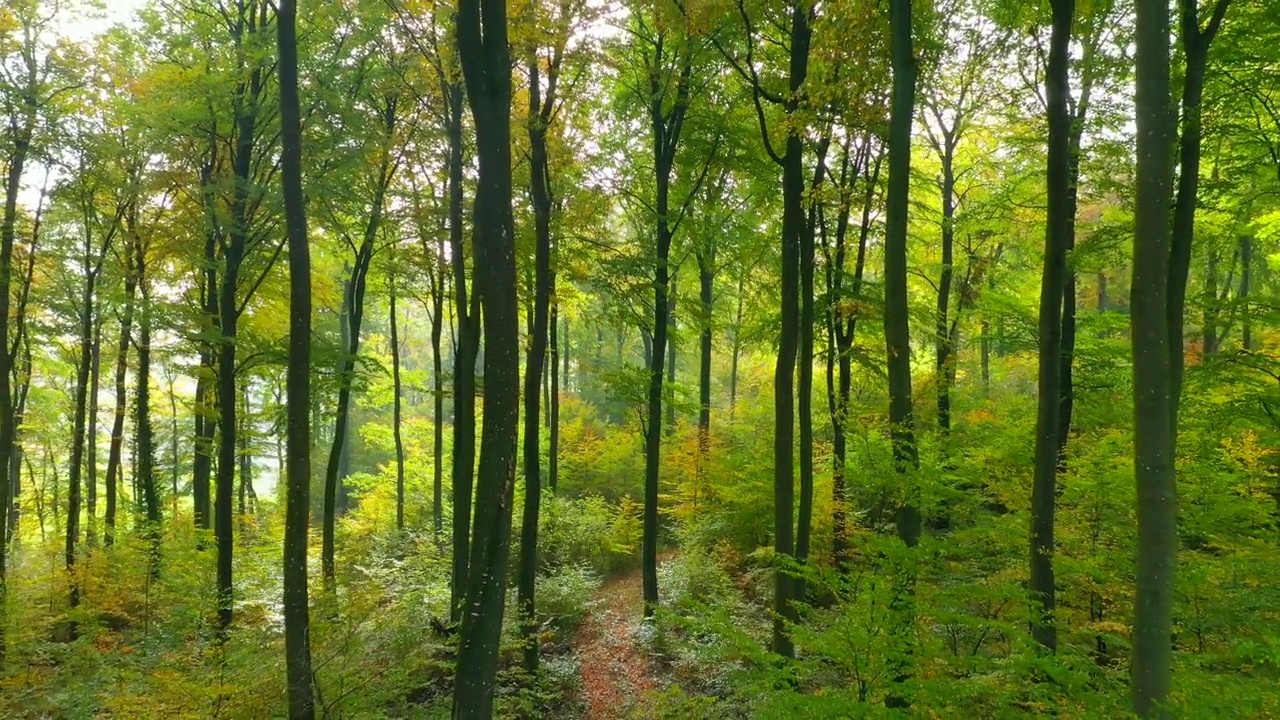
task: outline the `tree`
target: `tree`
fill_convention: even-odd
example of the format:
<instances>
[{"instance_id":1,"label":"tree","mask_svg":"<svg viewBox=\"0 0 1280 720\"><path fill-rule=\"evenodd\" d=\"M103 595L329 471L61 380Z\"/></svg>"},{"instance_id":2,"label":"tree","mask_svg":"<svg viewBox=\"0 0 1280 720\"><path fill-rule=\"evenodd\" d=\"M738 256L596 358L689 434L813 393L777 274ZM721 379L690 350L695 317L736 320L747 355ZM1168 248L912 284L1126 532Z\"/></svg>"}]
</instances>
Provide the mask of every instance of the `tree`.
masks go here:
<instances>
[{"instance_id":1,"label":"tree","mask_svg":"<svg viewBox=\"0 0 1280 720\"><path fill-rule=\"evenodd\" d=\"M4 210L0 220L0 349L11 345L10 308L19 195L25 168L33 148L39 149L45 130L43 124L58 97L77 85L64 66L71 59L50 46L52 16L42 12L41 4L33 0L21 0L6 7L0 33L0 90L3 94L5 117L2 152L6 169ZM9 475L16 439L16 417L12 390L13 354L0 351L0 496L7 505L14 479ZM0 665L4 663L6 646L3 626L7 624L7 574L8 544L0 541ZM8 537L8 511L0 513L0 540Z\"/></svg>"},{"instance_id":2,"label":"tree","mask_svg":"<svg viewBox=\"0 0 1280 720\"><path fill-rule=\"evenodd\" d=\"M277 13L277 44L279 55L281 139L281 182L285 208L285 222L288 239L290 290L289 358L287 370L288 404L287 431L286 524L283 553L284 613L289 716L295 720L314 718L308 596L307 553L310 476L310 429L308 413L310 402L311 310L310 254L302 180L301 132L295 0L281 0Z\"/></svg>"},{"instance_id":3,"label":"tree","mask_svg":"<svg viewBox=\"0 0 1280 720\"><path fill-rule=\"evenodd\" d=\"M541 479L539 386L543 379L548 349L549 317L552 289L551 257L552 177L547 151L547 133L557 110L557 89L565 50L576 7L564 1L555 20L545 66L546 77L545 98L541 79L544 61L540 54L540 43L533 43L527 51L528 91L527 131L529 140L530 183L529 192L534 214L535 243L533 312L528 332L530 338L525 365L523 454L525 493L522 522L518 594L524 628L524 669L532 675L538 668L538 625L534 595L538 562L538 528L542 487ZM555 373L553 356L551 374Z\"/></svg>"},{"instance_id":4,"label":"tree","mask_svg":"<svg viewBox=\"0 0 1280 720\"><path fill-rule=\"evenodd\" d=\"M366 158L356 157L354 186L369 193L368 211L357 243L332 203L326 206L332 219L329 225L342 239L350 253L349 262L344 263L348 273L343 282L342 311L340 315L342 345L334 433L325 471L322 562L326 589L332 591L336 585L335 528L337 514L346 509L346 493L342 486L348 453L354 373L360 347L365 297L369 273L383 221L386 198L401 162L399 144L405 142L401 125L402 99L395 74L401 71L402 58L370 45L361 49L360 75L353 80L357 104L376 119L370 123L366 117L355 121L369 128L364 146L373 150L372 165L365 166ZM387 68L365 68L378 56L385 57ZM345 136L359 131L344 125L339 128Z\"/></svg>"},{"instance_id":5,"label":"tree","mask_svg":"<svg viewBox=\"0 0 1280 720\"><path fill-rule=\"evenodd\" d=\"M1172 183L1170 159L1172 150L1173 122L1170 93L1169 13L1166 3L1150 0L1136 2L1136 104L1137 150L1134 255L1130 298L1135 420L1134 460L1137 495L1138 548L1132 660L1132 700L1134 712L1141 718L1168 717L1167 701L1171 685L1172 665L1171 636L1177 549L1176 487L1174 462L1176 397L1173 354L1181 355L1182 347L1174 345L1169 320L1173 311L1171 249L1168 205Z\"/></svg>"},{"instance_id":6,"label":"tree","mask_svg":"<svg viewBox=\"0 0 1280 720\"><path fill-rule=\"evenodd\" d=\"M72 413L72 441L69 464L69 480L65 551L65 567L71 577L69 604L72 610L79 605L81 586L74 574L78 556L77 544L79 539L88 398L91 368L95 354L94 339L97 287L104 265L128 207L126 202L109 202L103 195L110 180L106 173L109 160L104 154L110 150L99 144L101 137L95 133L96 128L85 128L76 160L77 178L68 190L75 198L73 202L80 216L80 240L76 256L82 281L77 309L79 346ZM76 623L69 623L69 635L73 640L76 635Z\"/></svg>"},{"instance_id":7,"label":"tree","mask_svg":"<svg viewBox=\"0 0 1280 720\"><path fill-rule=\"evenodd\" d=\"M892 0L890 7L890 28L893 84L891 98L888 143L888 180L886 204L887 217L884 256L884 281L885 303L884 321L889 389L889 416L894 463L902 482L896 520L897 534L908 549L917 547L921 531L918 481L914 476L919 464L915 435L911 391L909 312L907 298L907 260L906 256L911 133L915 95L916 63L913 53L911 0ZM906 568L904 584L894 591L897 633L909 634L914 624L914 611L911 597L914 592L914 569ZM911 653L909 637L899 639L905 646L898 661L897 680L904 680L907 674L906 657ZM893 694L886 701L889 706L906 706L905 699Z\"/></svg>"},{"instance_id":8,"label":"tree","mask_svg":"<svg viewBox=\"0 0 1280 720\"><path fill-rule=\"evenodd\" d=\"M483 290L485 395L483 401L483 424L464 611L460 627L453 714L456 719L492 717L494 684L506 593L506 573L511 525L519 400L518 320L510 142L511 68L505 0L460 0L455 18L458 50L475 127L479 176L473 216L476 281Z\"/></svg>"},{"instance_id":9,"label":"tree","mask_svg":"<svg viewBox=\"0 0 1280 720\"><path fill-rule=\"evenodd\" d=\"M740 62L718 45L721 52L750 87L765 152L782 171L783 211L781 235L781 323L774 379L775 418L774 429L774 549L781 562L796 556L794 519L795 453L795 373L801 333L800 302L801 245L805 243L804 174L804 148L798 120L808 70L814 8L800 1L787 6L787 18L774 23L779 30L786 26L788 57L787 90L779 93L764 86L755 58L757 22L741 0L736 5L746 33L746 55ZM798 617L792 601L798 599L789 569L780 566L775 575L772 651L787 658L795 653L787 626ZM786 142L780 154L771 141L765 103L782 108L786 116Z\"/></svg>"},{"instance_id":10,"label":"tree","mask_svg":"<svg viewBox=\"0 0 1280 720\"><path fill-rule=\"evenodd\" d=\"M1060 413L1062 368L1062 312L1067 250L1074 232L1070 148L1071 117L1068 111L1069 77L1069 50L1075 9L1074 0L1056 0L1052 5L1053 18L1045 86L1049 126L1047 177L1048 210L1039 317L1039 388L1032 504L1030 563L1030 589L1033 605L1032 626L1033 638L1052 652L1058 647L1054 625L1055 585L1053 566L1054 540L1054 516L1059 458Z\"/></svg>"}]
</instances>

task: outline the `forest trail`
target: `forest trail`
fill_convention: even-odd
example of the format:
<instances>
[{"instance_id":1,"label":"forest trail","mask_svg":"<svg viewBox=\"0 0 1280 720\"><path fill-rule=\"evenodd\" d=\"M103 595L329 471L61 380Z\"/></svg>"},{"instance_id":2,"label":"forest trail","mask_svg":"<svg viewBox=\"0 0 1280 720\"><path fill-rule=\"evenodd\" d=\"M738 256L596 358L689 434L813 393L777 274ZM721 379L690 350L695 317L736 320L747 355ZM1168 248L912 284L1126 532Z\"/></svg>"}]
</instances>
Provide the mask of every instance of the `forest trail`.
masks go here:
<instances>
[{"instance_id":1,"label":"forest trail","mask_svg":"<svg viewBox=\"0 0 1280 720\"><path fill-rule=\"evenodd\" d=\"M641 621L643 607L641 570L637 568L605 583L595 595L596 609L585 619L574 640L580 664L581 704L588 720L614 720L627 717L634 704L643 694L660 686L655 668L636 635L636 629ZM669 559L669 555L659 558L659 562Z\"/></svg>"}]
</instances>

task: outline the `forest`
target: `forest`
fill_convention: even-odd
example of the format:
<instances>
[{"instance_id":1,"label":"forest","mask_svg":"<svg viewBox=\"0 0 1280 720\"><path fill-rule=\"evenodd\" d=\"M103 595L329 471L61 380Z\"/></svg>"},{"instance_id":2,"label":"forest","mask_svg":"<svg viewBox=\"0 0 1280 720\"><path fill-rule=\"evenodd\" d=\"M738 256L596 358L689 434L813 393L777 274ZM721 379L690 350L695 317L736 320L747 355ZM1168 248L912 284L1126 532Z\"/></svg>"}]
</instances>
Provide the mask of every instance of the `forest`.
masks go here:
<instances>
[{"instance_id":1,"label":"forest","mask_svg":"<svg viewBox=\"0 0 1280 720\"><path fill-rule=\"evenodd\" d=\"M1280 0L6 0L0 6L0 499L0 716L12 718L1010 718L1275 718L1280 700Z\"/></svg>"}]
</instances>

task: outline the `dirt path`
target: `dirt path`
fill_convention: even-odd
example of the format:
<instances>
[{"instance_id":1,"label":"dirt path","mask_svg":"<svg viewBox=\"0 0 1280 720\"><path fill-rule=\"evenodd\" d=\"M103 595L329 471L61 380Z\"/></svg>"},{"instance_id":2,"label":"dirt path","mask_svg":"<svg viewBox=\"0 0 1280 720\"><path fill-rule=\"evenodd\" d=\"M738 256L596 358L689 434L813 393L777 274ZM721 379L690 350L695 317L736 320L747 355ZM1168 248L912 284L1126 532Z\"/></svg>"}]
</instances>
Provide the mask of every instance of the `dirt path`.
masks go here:
<instances>
[{"instance_id":1,"label":"dirt path","mask_svg":"<svg viewBox=\"0 0 1280 720\"><path fill-rule=\"evenodd\" d=\"M582 704L588 720L613 720L627 717L630 710L646 691L658 688L659 684L653 666L634 634L642 616L642 583L639 569L605 583L596 596L598 606L584 622L574 641L579 656L582 691Z\"/></svg>"}]
</instances>

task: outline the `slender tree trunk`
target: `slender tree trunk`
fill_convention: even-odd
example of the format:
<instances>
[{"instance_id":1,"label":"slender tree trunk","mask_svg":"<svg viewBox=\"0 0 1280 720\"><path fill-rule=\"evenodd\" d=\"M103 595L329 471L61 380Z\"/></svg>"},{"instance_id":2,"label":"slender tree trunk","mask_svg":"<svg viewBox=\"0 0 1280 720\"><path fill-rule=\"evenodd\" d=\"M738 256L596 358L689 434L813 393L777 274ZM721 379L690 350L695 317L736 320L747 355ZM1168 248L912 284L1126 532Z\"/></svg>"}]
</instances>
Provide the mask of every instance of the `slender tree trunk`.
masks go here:
<instances>
[{"instance_id":1,"label":"slender tree trunk","mask_svg":"<svg viewBox=\"0 0 1280 720\"><path fill-rule=\"evenodd\" d=\"M459 0L457 14L457 45L475 125L478 166L478 183L473 219L476 278L484 313L484 371L483 428L469 564L457 662L453 713L455 720L491 718L493 712L494 686L506 594L506 569L509 556L519 408L519 316L516 294L515 242L511 204L512 195L510 125L511 65L507 36L505 0Z\"/></svg>"},{"instance_id":2,"label":"slender tree trunk","mask_svg":"<svg viewBox=\"0 0 1280 720\"><path fill-rule=\"evenodd\" d=\"M435 279L433 280L431 330L433 373L433 499L432 503L433 517L433 531L438 541L443 531L443 423L444 413L443 408L444 398L441 339L442 335L445 282L445 274L443 247L441 249Z\"/></svg>"},{"instance_id":3,"label":"slender tree trunk","mask_svg":"<svg viewBox=\"0 0 1280 720\"><path fill-rule=\"evenodd\" d=\"M553 495L557 491L559 464L559 395L562 389L568 387L567 353L566 358L563 384L559 381L560 335L558 328L559 323L558 310L559 305L556 288L556 276L553 257L553 265L550 279L552 299L549 324L549 353L551 390L547 412L549 433L548 462L548 486ZM565 325L568 326L568 319L565 317ZM567 331L565 335L567 341Z\"/></svg>"},{"instance_id":4,"label":"slender tree trunk","mask_svg":"<svg viewBox=\"0 0 1280 720\"><path fill-rule=\"evenodd\" d=\"M538 669L538 628L535 594L538 554L538 527L541 497L540 430L542 417L539 402L539 389L546 368L551 294L551 218L552 208L549 166L546 143L546 129L554 109L557 66L554 61L548 71L547 106L543 106L539 61L535 50L531 54L528 66L530 75L528 129L530 144L530 195L534 211L535 229L534 296L524 381L524 398L523 466L525 486L517 592L524 638L523 667L532 676ZM554 362L550 372L555 375Z\"/></svg>"},{"instance_id":5,"label":"slender tree trunk","mask_svg":"<svg viewBox=\"0 0 1280 720\"><path fill-rule=\"evenodd\" d=\"M390 152L386 151L383 155L375 182L374 192L362 240L344 284L342 331L344 342L334 436L326 468L324 508L322 535L322 570L326 590L332 591L336 588L335 537L336 515L345 513L349 508L349 497L345 482L349 469L352 395L356 361L359 353L368 272L371 266L375 244L382 222L386 193L393 179L395 169ZM388 101L381 118L381 128L385 142L390 142L395 133L397 102Z\"/></svg>"},{"instance_id":6,"label":"slender tree trunk","mask_svg":"<svg viewBox=\"0 0 1280 720\"><path fill-rule=\"evenodd\" d=\"M405 454L401 428L402 421L401 372L401 352L398 328L397 293L393 269L389 286L389 319L392 362L393 398L393 431L396 465L396 531L404 532L405 499ZM438 468L438 451L436 457ZM440 528L436 526L437 534Z\"/></svg>"},{"instance_id":7,"label":"slender tree trunk","mask_svg":"<svg viewBox=\"0 0 1280 720\"><path fill-rule=\"evenodd\" d=\"M210 386L210 375L216 373L213 353L203 348L201 352L193 408L195 429L193 450L192 489L194 523L197 531L212 529L211 485L213 440L216 427L215 419L209 416L217 408Z\"/></svg>"},{"instance_id":8,"label":"slender tree trunk","mask_svg":"<svg viewBox=\"0 0 1280 720\"><path fill-rule=\"evenodd\" d=\"M168 394L170 410L171 435L170 439L171 461L171 518L176 518L178 512L179 492L179 455L178 442L179 432L177 404L174 384L173 369L172 365L166 365L169 383Z\"/></svg>"},{"instance_id":9,"label":"slender tree trunk","mask_svg":"<svg viewBox=\"0 0 1280 720\"><path fill-rule=\"evenodd\" d=\"M774 384L775 418L774 461L774 551L782 562L795 557L794 511L795 459L795 372L800 339L800 259L805 232L803 142L799 127L790 127L786 139L784 155L775 158L782 166L783 211L781 247L781 323ZM785 108L789 118L795 118L800 110L801 90L807 77L813 7L797 2L791 6L789 96ZM794 657L794 650L789 628L796 620L794 580L789 570L780 566L775 572L774 621L772 631L772 650L783 657Z\"/></svg>"},{"instance_id":10,"label":"slender tree trunk","mask_svg":"<svg viewBox=\"0 0 1280 720\"><path fill-rule=\"evenodd\" d=\"M216 383L217 370L215 348L207 344L201 347L194 408L195 436L194 440L192 493L193 497L194 523L197 530L211 530L212 524L211 479L214 435L216 430L216 397L212 386ZM205 332L212 335L218 331L217 228L210 230L206 237L203 260L205 269L202 284L202 306L205 323ZM203 186L211 189L213 181L207 172ZM198 547L203 547L203 540L199 540Z\"/></svg>"},{"instance_id":11,"label":"slender tree trunk","mask_svg":"<svg viewBox=\"0 0 1280 720\"><path fill-rule=\"evenodd\" d=\"M1252 236L1242 235L1239 239L1241 266L1241 276L1237 299L1242 319L1242 349L1247 351L1253 349L1251 313L1249 304L1251 291L1253 257Z\"/></svg>"},{"instance_id":12,"label":"slender tree trunk","mask_svg":"<svg viewBox=\"0 0 1280 720\"><path fill-rule=\"evenodd\" d=\"M1196 0L1180 0L1181 38L1185 63L1181 102L1181 135L1178 148L1179 170L1173 216L1167 283L1167 317L1172 386L1172 415L1174 443L1176 448L1177 417L1184 367L1184 316L1187 282L1190 270L1200 169L1202 133L1202 102L1209 47L1220 27L1231 0L1216 0L1208 27L1201 31L1198 17L1199 5Z\"/></svg>"},{"instance_id":13,"label":"slender tree trunk","mask_svg":"<svg viewBox=\"0 0 1280 720\"><path fill-rule=\"evenodd\" d=\"M653 159L656 220L655 232L654 301L652 345L646 339L646 357L648 373L647 404L644 426L645 476L643 497L642 582L645 618L652 617L658 605L657 558L660 449L663 432L664 363L667 357L668 335L673 321L669 298L673 292L670 253L674 232L670 212L670 192L677 150L688 105L692 59L686 52L672 67L672 73L677 75L674 104L670 109L664 107L669 93L657 71L649 76L649 128ZM652 56L646 60L656 68L668 67L669 60L664 50L664 35L652 45Z\"/></svg>"},{"instance_id":14,"label":"slender tree trunk","mask_svg":"<svg viewBox=\"0 0 1280 720\"><path fill-rule=\"evenodd\" d=\"M743 309L744 281L745 273L739 273L736 297L736 307L733 334L731 358L730 383L730 399L729 406L730 424L735 418L738 389L739 364L741 349L741 334Z\"/></svg>"},{"instance_id":15,"label":"slender tree trunk","mask_svg":"<svg viewBox=\"0 0 1280 720\"><path fill-rule=\"evenodd\" d=\"M1030 589L1032 608L1032 637L1051 652L1056 651L1054 552L1054 522L1059 454L1063 367L1062 338L1063 324L1062 313L1066 271L1066 255L1073 231L1070 202L1071 167L1070 150L1071 117L1068 111L1070 44L1075 0L1053 0L1053 21L1046 81L1049 129L1047 175L1049 199L1040 305L1039 387L1030 541Z\"/></svg>"},{"instance_id":16,"label":"slender tree trunk","mask_svg":"<svg viewBox=\"0 0 1280 720\"><path fill-rule=\"evenodd\" d=\"M1219 340L1217 331L1218 311L1217 307L1219 274L1219 254L1211 248L1208 253L1202 312L1202 335L1201 358L1203 362L1215 354Z\"/></svg>"},{"instance_id":17,"label":"slender tree trunk","mask_svg":"<svg viewBox=\"0 0 1280 720\"><path fill-rule=\"evenodd\" d=\"M700 488L705 486L710 449L711 393L712 351L715 265L714 247L697 252L701 309L700 327L699 386L698 448L697 486Z\"/></svg>"},{"instance_id":18,"label":"slender tree trunk","mask_svg":"<svg viewBox=\"0 0 1280 720\"><path fill-rule=\"evenodd\" d=\"M663 430L665 436L670 437L675 429L676 419L675 396L676 368L676 349L674 338L676 328L675 317L675 301L676 283L672 272L668 297L666 359L666 379L664 387L664 397L665 419Z\"/></svg>"},{"instance_id":19,"label":"slender tree trunk","mask_svg":"<svg viewBox=\"0 0 1280 720\"><path fill-rule=\"evenodd\" d=\"M909 311L907 299L907 262L906 258L911 132L915 98L916 64L913 53L911 0L890 0L890 25L893 81L888 146L888 183L884 270L885 304L884 326L889 386L889 416L894 463L904 485L897 511L897 531L906 548L916 548L921 530L921 516L918 507L919 488L915 473L918 468L918 451L915 437L911 390ZM902 683L909 675L915 622L914 599L915 572L913 559L908 558L891 605L899 648L894 670L895 682ZM886 700L886 706L907 707L907 700L896 687Z\"/></svg>"},{"instance_id":20,"label":"slender tree trunk","mask_svg":"<svg viewBox=\"0 0 1280 720\"><path fill-rule=\"evenodd\" d=\"M815 317L815 272L817 207L812 205L809 216L801 231L799 267L800 289L798 379L797 384L797 407L799 418L799 448L800 492L797 522L796 558L802 564L808 562L811 540L814 482L813 415L812 411ZM825 171L825 160L831 139L827 136L820 143L816 170L810 187L815 191L820 187ZM802 603L806 597L805 579L801 574L793 579L793 600Z\"/></svg>"},{"instance_id":21,"label":"slender tree trunk","mask_svg":"<svg viewBox=\"0 0 1280 720\"><path fill-rule=\"evenodd\" d=\"M239 480L237 513L238 519L238 531L244 541L247 530L248 501L252 494L252 455L251 442L252 426L250 418L249 383L247 380L242 386L239 394L240 408L239 412L238 451Z\"/></svg>"},{"instance_id":22,"label":"slender tree trunk","mask_svg":"<svg viewBox=\"0 0 1280 720\"><path fill-rule=\"evenodd\" d=\"M3 217L0 221L0 498L11 498L12 479L8 471L16 440L16 429L11 383L14 359L8 351L10 344L10 304L17 203L23 172L36 122L35 107L33 103L28 108L23 123L13 135L13 148L8 157ZM8 615L7 574L8 544L0 542L0 667L4 666L6 656ZM8 536L8 512L0 512L0 539Z\"/></svg>"},{"instance_id":23,"label":"slender tree trunk","mask_svg":"<svg viewBox=\"0 0 1280 720\"><path fill-rule=\"evenodd\" d=\"M101 369L101 351L102 319L99 313L95 312L93 335L91 346L90 379L88 395L86 435L86 483L85 494L88 523L86 535L86 544L90 547L96 546L97 540L97 506L98 486L97 479L98 403Z\"/></svg>"},{"instance_id":24,"label":"slender tree trunk","mask_svg":"<svg viewBox=\"0 0 1280 720\"><path fill-rule=\"evenodd\" d=\"M457 326L454 364L452 453L451 461L453 519L453 559L451 593L451 619L455 624L462 621L462 610L469 577L473 485L476 455L475 410L476 381L475 370L482 327L479 286L480 268L475 264L477 284L469 295L466 276L463 224L463 134L462 125L464 94L460 83L447 86L448 103L449 175L450 257L453 271L454 291L454 314Z\"/></svg>"},{"instance_id":25,"label":"slender tree trunk","mask_svg":"<svg viewBox=\"0 0 1280 720\"><path fill-rule=\"evenodd\" d=\"M943 174L941 186L942 214L942 231L941 236L942 268L939 280L936 306L935 331L935 376L937 419L939 429L944 436L949 435L951 428L951 366L955 363L952 355L954 351L949 332L950 324L949 309L954 270L955 192L954 156L955 146L954 135L947 133L943 140L941 161Z\"/></svg>"},{"instance_id":26,"label":"slender tree trunk","mask_svg":"<svg viewBox=\"0 0 1280 720\"><path fill-rule=\"evenodd\" d=\"M1174 458L1177 394L1176 357L1181 355L1180 315L1176 331L1169 320L1174 301L1169 292L1177 261L1173 258L1168 206L1172 183L1170 163L1174 127L1170 95L1169 12L1166 3L1155 0L1139 0L1136 5L1136 99L1137 149L1134 256L1130 300L1134 382L1135 442L1135 477L1137 488L1138 550L1132 660L1132 700L1135 713L1142 718L1168 717L1167 701L1172 677L1172 616L1177 544Z\"/></svg>"},{"instance_id":27,"label":"slender tree trunk","mask_svg":"<svg viewBox=\"0 0 1280 720\"><path fill-rule=\"evenodd\" d=\"M277 41L279 56L281 136L282 151L281 176L288 249L290 298L289 351L286 374L288 398L286 424L288 449L283 570L283 601L289 717L293 720L309 720L314 717L309 621L307 558L310 481L310 428L308 414L310 403L311 310L310 256L301 173L301 131L297 69L296 0L279 0L277 19Z\"/></svg>"},{"instance_id":28,"label":"slender tree trunk","mask_svg":"<svg viewBox=\"0 0 1280 720\"><path fill-rule=\"evenodd\" d=\"M126 380L128 364L128 353L132 335L132 320L136 279L131 271L125 278L125 299L120 321L120 331L117 348L114 383L115 406L105 479L106 489L106 505L104 542L108 547L114 543L118 504L117 493L119 478L123 475L122 456L125 418L127 411L127 395Z\"/></svg>"},{"instance_id":29,"label":"slender tree trunk","mask_svg":"<svg viewBox=\"0 0 1280 720\"><path fill-rule=\"evenodd\" d=\"M236 296L243 246L241 242L234 241L224 249L225 264L219 296L221 338L218 350L217 394L219 443L218 448L216 486L214 502L214 531L217 548L217 579L219 630L223 638L229 630L233 616L233 502L236 470L237 408L236 368L237 364L236 338L239 315Z\"/></svg>"},{"instance_id":30,"label":"slender tree trunk","mask_svg":"<svg viewBox=\"0 0 1280 720\"><path fill-rule=\"evenodd\" d=\"M151 323L151 312L147 280L145 274L145 252L140 242L134 242L135 273L138 279L140 294L137 351L138 356L135 398L137 478L142 491L145 510L145 535L150 543L149 572L153 578L159 576L160 568L161 538L160 528L161 514L154 455L154 443L150 409Z\"/></svg>"},{"instance_id":31,"label":"slender tree trunk","mask_svg":"<svg viewBox=\"0 0 1280 720\"><path fill-rule=\"evenodd\" d=\"M88 379L93 351L93 273L89 272L81 294L81 322L79 342L79 360L77 365L72 414L72 449L68 466L67 507L67 540L64 559L70 584L69 606L75 610L81 599L81 583L76 576L77 544L79 540L79 521L81 517L81 479L84 457L84 421L88 396ZM69 623L69 639L77 639L76 620ZM88 241L86 240L84 259L88 266Z\"/></svg>"}]
</instances>

